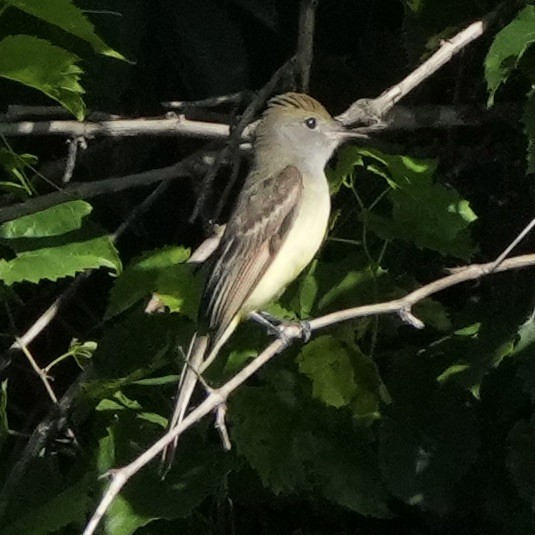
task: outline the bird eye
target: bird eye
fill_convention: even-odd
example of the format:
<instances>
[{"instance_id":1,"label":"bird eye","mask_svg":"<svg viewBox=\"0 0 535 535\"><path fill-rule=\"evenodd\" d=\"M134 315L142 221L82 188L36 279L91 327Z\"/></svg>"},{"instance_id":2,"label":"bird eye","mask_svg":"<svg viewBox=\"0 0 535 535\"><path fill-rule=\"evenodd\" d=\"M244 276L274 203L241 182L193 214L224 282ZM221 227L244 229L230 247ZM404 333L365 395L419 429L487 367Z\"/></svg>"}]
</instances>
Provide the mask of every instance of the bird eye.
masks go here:
<instances>
[{"instance_id":1,"label":"bird eye","mask_svg":"<svg viewBox=\"0 0 535 535\"><path fill-rule=\"evenodd\" d=\"M317 125L317 121L316 120L314 117L310 117L305 120L304 123L307 127L311 129L315 129Z\"/></svg>"}]
</instances>

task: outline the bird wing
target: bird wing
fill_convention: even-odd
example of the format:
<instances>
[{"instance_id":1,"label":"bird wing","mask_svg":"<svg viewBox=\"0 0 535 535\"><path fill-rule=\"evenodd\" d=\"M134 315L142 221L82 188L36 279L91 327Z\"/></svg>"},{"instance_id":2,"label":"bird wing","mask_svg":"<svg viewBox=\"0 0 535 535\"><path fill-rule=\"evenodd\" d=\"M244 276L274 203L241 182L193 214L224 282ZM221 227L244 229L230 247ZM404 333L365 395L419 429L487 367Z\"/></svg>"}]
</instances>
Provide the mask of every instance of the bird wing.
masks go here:
<instances>
[{"instance_id":1,"label":"bird wing","mask_svg":"<svg viewBox=\"0 0 535 535\"><path fill-rule=\"evenodd\" d=\"M208 327L213 334L211 342L213 347L229 325L272 262L289 232L300 208L303 186L301 172L294 166L287 166L280 172L263 179L253 172L247 179L220 243L217 260L209 276L201 302L200 317L208 322Z\"/></svg>"}]
</instances>

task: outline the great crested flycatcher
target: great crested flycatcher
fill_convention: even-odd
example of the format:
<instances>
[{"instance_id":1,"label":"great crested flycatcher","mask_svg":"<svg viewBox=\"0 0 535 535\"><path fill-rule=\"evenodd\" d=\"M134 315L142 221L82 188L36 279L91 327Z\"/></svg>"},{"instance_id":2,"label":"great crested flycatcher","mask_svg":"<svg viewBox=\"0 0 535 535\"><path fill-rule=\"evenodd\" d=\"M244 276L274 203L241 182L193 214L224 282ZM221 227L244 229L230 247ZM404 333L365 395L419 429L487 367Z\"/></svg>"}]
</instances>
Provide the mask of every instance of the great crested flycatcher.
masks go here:
<instances>
[{"instance_id":1,"label":"great crested flycatcher","mask_svg":"<svg viewBox=\"0 0 535 535\"><path fill-rule=\"evenodd\" d=\"M229 220L219 245L204 289L199 312L199 329L192 342L179 384L174 413L170 423L172 429L184 418L199 373L208 366L239 323L247 314L260 309L282 293L287 285L294 280L313 258L324 239L330 212L330 195L324 168L336 147L345 139L360 135L349 132L329 114L321 104L306 94L287 93L272 98L255 130L254 161ZM171 462L168 451L164 456L164 461Z\"/></svg>"}]
</instances>

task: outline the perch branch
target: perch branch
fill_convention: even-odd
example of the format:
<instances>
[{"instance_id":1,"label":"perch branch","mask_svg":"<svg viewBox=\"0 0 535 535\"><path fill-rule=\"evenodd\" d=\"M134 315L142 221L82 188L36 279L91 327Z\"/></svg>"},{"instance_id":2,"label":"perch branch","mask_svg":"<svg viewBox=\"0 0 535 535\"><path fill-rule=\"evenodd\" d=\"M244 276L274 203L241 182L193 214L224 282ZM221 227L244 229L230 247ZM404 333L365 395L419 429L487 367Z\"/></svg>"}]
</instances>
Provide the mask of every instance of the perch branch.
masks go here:
<instances>
[{"instance_id":1,"label":"perch branch","mask_svg":"<svg viewBox=\"0 0 535 535\"><path fill-rule=\"evenodd\" d=\"M272 358L286 348L287 342L302 336L302 329L299 324L291 323L284 326L284 340L280 338L271 343L258 357L253 360L221 387L213 390L203 402L184 418L181 423L167 433L131 463L121 468L110 472L111 482L91 519L84 530L83 535L92 535L115 497L130 478L159 454L163 449L188 428L225 402L229 395ZM435 293L463 282L476 279L490 274L489 269L495 262L470 265L454 274L441 278L414 291L402 298L382 303L346 309L314 319L309 322L311 330L315 331L340 322L366 316L395 313L403 317L408 315L417 320L410 312L415 303ZM535 266L535 253L511 258L502 262L492 273Z\"/></svg>"}]
</instances>

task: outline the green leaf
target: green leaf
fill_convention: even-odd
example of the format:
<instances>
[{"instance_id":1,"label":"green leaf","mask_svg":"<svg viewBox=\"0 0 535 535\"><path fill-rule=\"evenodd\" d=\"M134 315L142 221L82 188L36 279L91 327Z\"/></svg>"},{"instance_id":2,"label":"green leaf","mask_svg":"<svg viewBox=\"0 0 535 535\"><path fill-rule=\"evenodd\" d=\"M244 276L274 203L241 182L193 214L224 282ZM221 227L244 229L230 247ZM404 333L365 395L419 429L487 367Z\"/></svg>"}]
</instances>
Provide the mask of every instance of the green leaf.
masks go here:
<instances>
[{"instance_id":1,"label":"green leaf","mask_svg":"<svg viewBox=\"0 0 535 535\"><path fill-rule=\"evenodd\" d=\"M505 82L513 70L517 68L520 60L527 50L535 40L535 7L532 5L528 5L518 13L516 17L496 35L485 60L485 75L489 92L488 105L493 106L495 94L500 85Z\"/></svg>"},{"instance_id":2,"label":"green leaf","mask_svg":"<svg viewBox=\"0 0 535 535\"><path fill-rule=\"evenodd\" d=\"M60 235L75 230L80 229L84 218L92 212L92 206L88 203L81 200L76 200L57 205L46 210L26 216L4 223L0 227L0 238L8 239L23 238L40 238Z\"/></svg>"},{"instance_id":3,"label":"green leaf","mask_svg":"<svg viewBox=\"0 0 535 535\"><path fill-rule=\"evenodd\" d=\"M432 327L439 331L446 332L451 330L451 322L444 306L439 302L430 298L426 298L419 302L414 306L413 313L427 325Z\"/></svg>"},{"instance_id":4,"label":"green leaf","mask_svg":"<svg viewBox=\"0 0 535 535\"><path fill-rule=\"evenodd\" d=\"M58 102L80 120L84 119L85 111L85 105L81 97L84 91L79 82L80 77L83 71L76 63L80 60L77 56L42 39L26 35L6 36L0 43L0 76L4 77L37 89Z\"/></svg>"},{"instance_id":5,"label":"green leaf","mask_svg":"<svg viewBox=\"0 0 535 535\"><path fill-rule=\"evenodd\" d=\"M139 528L158 518L172 519L186 517L209 496L217 493L227 473L242 464L234 455L221 454L220 444L206 444L203 448L199 447L198 436L181 436L178 455L171 470L163 481L154 468L138 474L112 503L105 515L104 526L106 535L131 535ZM106 429L106 434L99 442L97 461L100 473L122 464L142 451L155 440L154 433L140 432L139 419L125 411L116 416L110 415L113 424ZM139 444L140 436L148 442Z\"/></svg>"},{"instance_id":6,"label":"green leaf","mask_svg":"<svg viewBox=\"0 0 535 535\"><path fill-rule=\"evenodd\" d=\"M19 252L13 260L0 259L0 280L9 285L19 282L29 282L36 283L44 279L54 281L63 277L73 276L79 272L102 267L108 267L116 273L121 271L121 261L113 244L108 236L95 236L95 232L83 229L69 234L71 241L66 243L60 239L46 240L47 246L40 246L40 240L30 240L28 247L34 246L37 248Z\"/></svg>"},{"instance_id":7,"label":"green leaf","mask_svg":"<svg viewBox=\"0 0 535 535\"><path fill-rule=\"evenodd\" d=\"M2 1L26 13L34 16L58 27L67 32L88 42L95 51L101 54L118 59L125 60L124 56L119 53L108 46L95 32L93 24L89 21L82 10L73 4L72 0L47 0L44 2L41 0L4 0Z\"/></svg>"},{"instance_id":8,"label":"green leaf","mask_svg":"<svg viewBox=\"0 0 535 535\"><path fill-rule=\"evenodd\" d=\"M439 252L444 255L451 255L468 260L475 250L469 235L469 225L477 219L468 202L460 197L456 190L431 182L437 163L429 160L418 160L405 156L386 155L378 151L367 150L362 153L375 159L379 166L377 174L383 176L383 165L388 170L390 178L386 180L392 188L387 197L392 204L392 216L388 217L368 211L362 212L362 218L369 228L386 240L397 238L412 242L420 248L428 248Z\"/></svg>"},{"instance_id":9,"label":"green leaf","mask_svg":"<svg viewBox=\"0 0 535 535\"><path fill-rule=\"evenodd\" d=\"M189 250L178 246L172 246L149 252L131 262L116 281L110 295L110 300L105 317L110 318L123 312L145 297L153 292L157 292L160 300L174 312L182 312L195 320L200 290L200 286L193 275L192 266L184 264L189 257Z\"/></svg>"},{"instance_id":10,"label":"green leaf","mask_svg":"<svg viewBox=\"0 0 535 535\"><path fill-rule=\"evenodd\" d=\"M16 256L10 260L0 259L0 280L9 285L24 281L36 283L43 279L56 280L61 277L72 276L81 271L102 267L107 267L118 273L121 269L120 259L110 238L102 234L102 230L90 222L83 224L83 219L91 212L91 206L83 201L72 201L48 209L4 224L0 226L0 235L4 244L15 252Z\"/></svg>"},{"instance_id":11,"label":"green leaf","mask_svg":"<svg viewBox=\"0 0 535 535\"><path fill-rule=\"evenodd\" d=\"M61 477L56 459L50 457L31 458L25 466L25 470L20 479L10 488L7 507L3 508L4 517L0 518L1 531L2 535L46 535L52 533L59 533L62 528L70 528L78 532L80 527L86 520L91 508L91 485L96 475L83 473L74 478ZM72 532L65 529L63 532Z\"/></svg>"},{"instance_id":12,"label":"green leaf","mask_svg":"<svg viewBox=\"0 0 535 535\"><path fill-rule=\"evenodd\" d=\"M299 366L299 371L307 376L312 382L312 396L329 406L337 408L348 405L355 395L357 388L354 378L354 372L349 354L341 342L331 336L322 336L308 343L301 351L297 359Z\"/></svg>"},{"instance_id":13,"label":"green leaf","mask_svg":"<svg viewBox=\"0 0 535 535\"><path fill-rule=\"evenodd\" d=\"M179 264L169 266L158 273L155 285L155 292L162 303L169 308L171 312L181 312L191 319L196 321L201 292L201 286L195 277L193 271L194 267L190 264Z\"/></svg>"},{"instance_id":14,"label":"green leaf","mask_svg":"<svg viewBox=\"0 0 535 535\"><path fill-rule=\"evenodd\" d=\"M10 176L15 182L1 181L0 185L8 189L20 189L28 195L32 195L35 191L32 185L26 175L26 170L31 169L37 165L38 159L36 156L27 153L21 154L15 153L9 146L6 148L0 148L0 165Z\"/></svg>"},{"instance_id":15,"label":"green leaf","mask_svg":"<svg viewBox=\"0 0 535 535\"><path fill-rule=\"evenodd\" d=\"M71 524L79 525L85 519L90 507L89 488L87 477L56 495L49 495L50 499L38 507L30 508L11 524L2 529L2 535L19 535L23 534L44 535L56 532L62 528Z\"/></svg>"},{"instance_id":16,"label":"green leaf","mask_svg":"<svg viewBox=\"0 0 535 535\"><path fill-rule=\"evenodd\" d=\"M239 453L244 456L259 475L263 484L278 494L316 491L334 503L366 515L381 517L391 516L386 505L386 494L377 469L377 461L368 432L356 424L349 411L338 411L310 401L300 393L296 377L286 374L286 381L279 379L272 389L267 387L242 387L230 400L229 417L232 421L231 433Z\"/></svg>"},{"instance_id":17,"label":"green leaf","mask_svg":"<svg viewBox=\"0 0 535 535\"><path fill-rule=\"evenodd\" d=\"M363 166L363 160L360 148L353 146L346 146L337 151L336 156L336 162L334 168L328 167L326 169L326 175L328 179L331 196L337 193L343 185L353 174L356 165Z\"/></svg>"},{"instance_id":18,"label":"green leaf","mask_svg":"<svg viewBox=\"0 0 535 535\"><path fill-rule=\"evenodd\" d=\"M135 308L131 313L122 317L110 328L106 330L103 337L99 340L98 347L92 359L94 378L83 386L87 396L96 400L111 396L124 386L156 375L155 371L172 363L177 371L184 361L182 354L176 348L181 346L186 352L195 327L182 316L166 314L148 315ZM169 395L176 389L170 387ZM171 381L161 381L166 384Z\"/></svg>"}]
</instances>

